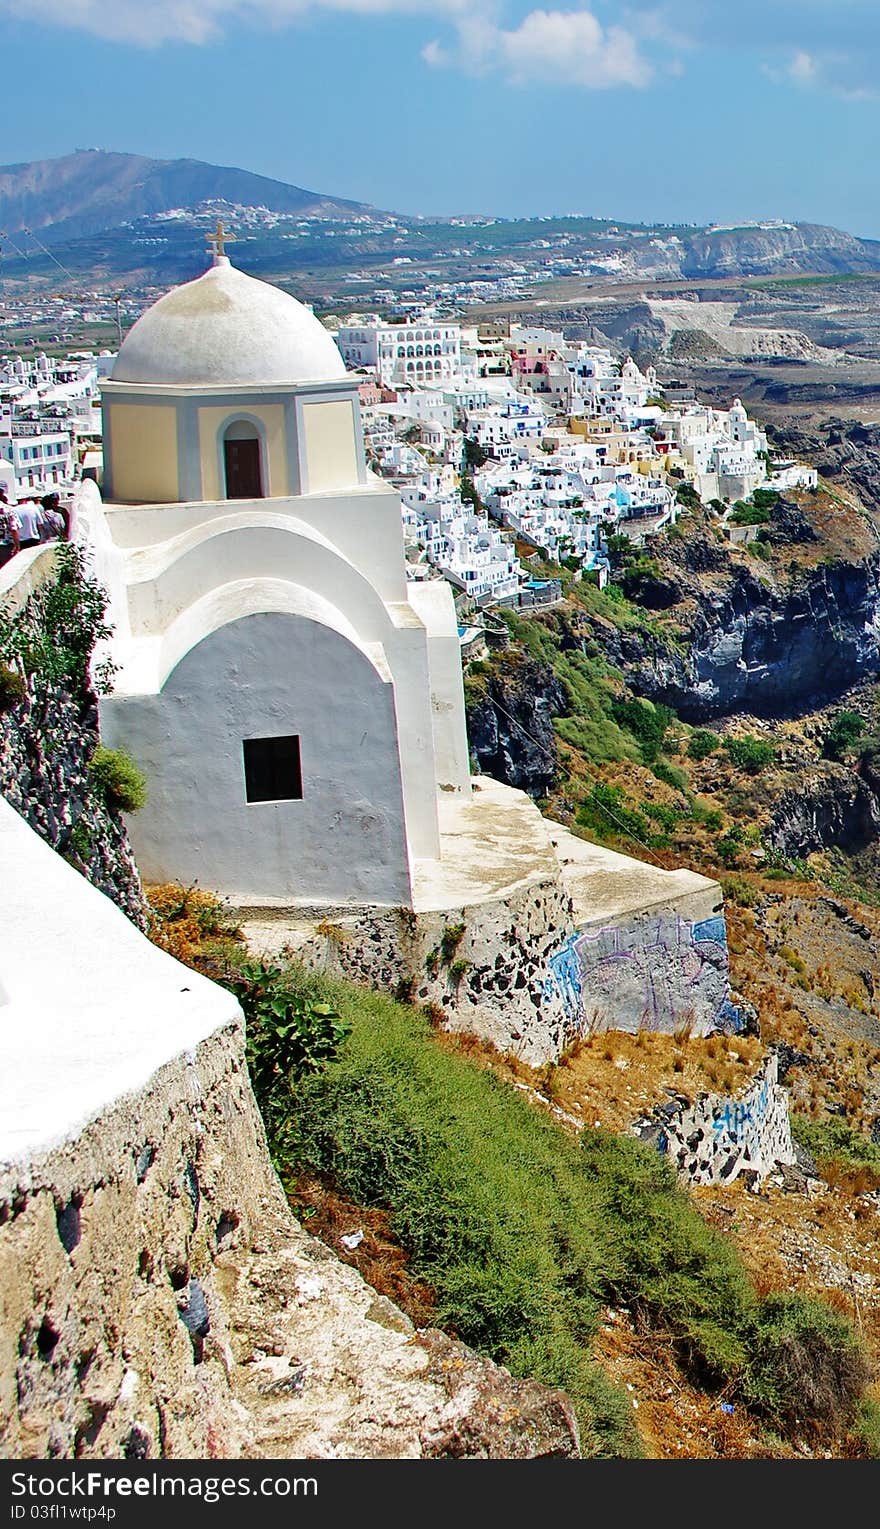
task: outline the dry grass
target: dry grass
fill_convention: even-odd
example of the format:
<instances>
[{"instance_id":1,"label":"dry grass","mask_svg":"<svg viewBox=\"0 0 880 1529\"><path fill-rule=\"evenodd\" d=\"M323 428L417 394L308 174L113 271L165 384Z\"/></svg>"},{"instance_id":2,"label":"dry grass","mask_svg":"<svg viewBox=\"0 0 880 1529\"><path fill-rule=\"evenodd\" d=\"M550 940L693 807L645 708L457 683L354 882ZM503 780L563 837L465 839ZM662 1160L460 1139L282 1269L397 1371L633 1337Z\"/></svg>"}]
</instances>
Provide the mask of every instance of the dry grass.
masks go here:
<instances>
[{"instance_id":1,"label":"dry grass","mask_svg":"<svg viewBox=\"0 0 880 1529\"><path fill-rule=\"evenodd\" d=\"M668 1099L670 1091L695 1099L702 1092L740 1093L747 1087L766 1053L760 1041L752 1037L724 1036L685 1040L640 1029L637 1033L611 1031L582 1036L562 1054L557 1065L534 1070L510 1055L502 1055L489 1045L472 1037L444 1036L443 1043L463 1050L501 1075L525 1083L568 1114L591 1125L597 1121L613 1130L626 1130L636 1118Z\"/></svg>"},{"instance_id":2,"label":"dry grass","mask_svg":"<svg viewBox=\"0 0 880 1529\"><path fill-rule=\"evenodd\" d=\"M404 1310L416 1326L432 1326L436 1304L435 1294L430 1286L409 1273L407 1257L389 1230L389 1215L381 1210L358 1206L315 1178L304 1176L285 1186L293 1210L308 1232L324 1241L341 1260L354 1266L374 1289ZM349 1251L341 1241L341 1237L363 1230L364 1236L357 1248Z\"/></svg>"}]
</instances>

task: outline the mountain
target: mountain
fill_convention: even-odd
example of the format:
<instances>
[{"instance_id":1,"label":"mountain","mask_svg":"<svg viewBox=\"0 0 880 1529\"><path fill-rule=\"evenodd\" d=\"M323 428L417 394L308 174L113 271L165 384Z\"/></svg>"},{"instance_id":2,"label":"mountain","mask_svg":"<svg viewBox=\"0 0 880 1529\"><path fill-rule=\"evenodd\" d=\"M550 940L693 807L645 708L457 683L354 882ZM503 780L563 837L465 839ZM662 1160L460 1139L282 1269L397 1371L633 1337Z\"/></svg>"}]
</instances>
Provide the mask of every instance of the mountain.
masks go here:
<instances>
[{"instance_id":1,"label":"mountain","mask_svg":"<svg viewBox=\"0 0 880 1529\"><path fill-rule=\"evenodd\" d=\"M830 227L808 223L770 223L727 228L712 228L700 231L686 241L682 253L681 274L686 277L711 277L751 275L794 275L805 272L824 274L876 271L880 262L877 244Z\"/></svg>"},{"instance_id":2,"label":"mountain","mask_svg":"<svg viewBox=\"0 0 880 1529\"><path fill-rule=\"evenodd\" d=\"M51 245L94 234L146 216L216 200L296 215L343 217L368 210L364 204L333 197L231 167L218 166L192 159L163 160L90 148L57 158L0 167L0 228L14 236L19 230L34 229L44 243Z\"/></svg>"}]
</instances>

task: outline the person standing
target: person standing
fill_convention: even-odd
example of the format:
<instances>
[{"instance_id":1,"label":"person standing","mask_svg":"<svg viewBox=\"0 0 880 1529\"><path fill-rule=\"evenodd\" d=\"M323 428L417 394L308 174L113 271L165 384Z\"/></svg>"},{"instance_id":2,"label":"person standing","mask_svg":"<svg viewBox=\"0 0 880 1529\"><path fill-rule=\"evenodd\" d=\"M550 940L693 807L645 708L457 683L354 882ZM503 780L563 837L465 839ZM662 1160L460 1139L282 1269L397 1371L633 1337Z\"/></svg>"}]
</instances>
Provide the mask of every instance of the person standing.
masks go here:
<instances>
[{"instance_id":1,"label":"person standing","mask_svg":"<svg viewBox=\"0 0 880 1529\"><path fill-rule=\"evenodd\" d=\"M14 510L8 503L5 489L0 488L0 567L2 567L19 551L20 541L18 518Z\"/></svg>"},{"instance_id":2,"label":"person standing","mask_svg":"<svg viewBox=\"0 0 880 1529\"><path fill-rule=\"evenodd\" d=\"M20 550L23 551L40 544L41 538L41 512L38 500L34 499L19 500L16 510L19 526Z\"/></svg>"}]
</instances>

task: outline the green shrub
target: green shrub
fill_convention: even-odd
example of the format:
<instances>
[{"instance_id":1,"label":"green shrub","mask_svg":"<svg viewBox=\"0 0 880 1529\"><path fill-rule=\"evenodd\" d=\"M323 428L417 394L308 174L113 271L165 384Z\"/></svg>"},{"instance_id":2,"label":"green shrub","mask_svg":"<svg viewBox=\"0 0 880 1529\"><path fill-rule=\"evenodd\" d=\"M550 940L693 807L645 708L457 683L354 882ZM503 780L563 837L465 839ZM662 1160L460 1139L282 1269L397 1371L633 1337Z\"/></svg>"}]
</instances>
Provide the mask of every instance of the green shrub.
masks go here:
<instances>
[{"instance_id":1,"label":"green shrub","mask_svg":"<svg viewBox=\"0 0 880 1529\"><path fill-rule=\"evenodd\" d=\"M856 713L846 710L838 714L825 736L823 743L823 754L828 758L835 760L842 760L848 751L852 749L865 730L865 720Z\"/></svg>"},{"instance_id":2,"label":"green shrub","mask_svg":"<svg viewBox=\"0 0 880 1529\"><path fill-rule=\"evenodd\" d=\"M722 891L726 901L733 902L744 908L751 908L758 902L758 894L755 888L741 876L734 875L722 878L721 883Z\"/></svg>"},{"instance_id":3,"label":"green shrub","mask_svg":"<svg viewBox=\"0 0 880 1529\"><path fill-rule=\"evenodd\" d=\"M620 788L600 781L596 783L576 812L579 825L601 837L620 837L629 838L643 844L649 842L651 835L650 823L642 812L629 806Z\"/></svg>"},{"instance_id":4,"label":"green shrub","mask_svg":"<svg viewBox=\"0 0 880 1529\"><path fill-rule=\"evenodd\" d=\"M106 621L107 593L89 571L84 551L77 544L59 543L55 550L57 574L32 594L22 610L10 617L0 610L0 656L8 663L15 658L19 659L26 675L46 683L55 682L64 685L75 695L82 696L88 687L90 660L96 642L109 637L113 629ZM111 685L114 666L109 660L94 671L93 680L100 693Z\"/></svg>"},{"instance_id":5,"label":"green shrub","mask_svg":"<svg viewBox=\"0 0 880 1529\"><path fill-rule=\"evenodd\" d=\"M756 1314L750 1365L744 1388L750 1404L776 1424L790 1430L807 1419L836 1434L844 1433L856 1419L863 1394L872 1374L865 1355L845 1318L824 1303L794 1293L767 1296Z\"/></svg>"},{"instance_id":6,"label":"green shrub","mask_svg":"<svg viewBox=\"0 0 880 1529\"><path fill-rule=\"evenodd\" d=\"M466 932L466 925L462 922L445 925L440 942L440 952L442 961L448 964L454 956Z\"/></svg>"},{"instance_id":7,"label":"green shrub","mask_svg":"<svg viewBox=\"0 0 880 1529\"><path fill-rule=\"evenodd\" d=\"M25 681L20 673L15 669L0 661L0 715L9 710L25 698L27 691Z\"/></svg>"},{"instance_id":8,"label":"green shrub","mask_svg":"<svg viewBox=\"0 0 880 1529\"><path fill-rule=\"evenodd\" d=\"M735 767L750 775L758 774L775 759L775 749L772 743L752 735L744 735L737 738L727 738L724 742L724 748Z\"/></svg>"},{"instance_id":9,"label":"green shrub","mask_svg":"<svg viewBox=\"0 0 880 1529\"><path fill-rule=\"evenodd\" d=\"M94 783L103 793L109 804L128 813L142 809L147 800L147 789L145 776L124 749L117 750L99 746L94 753L88 767Z\"/></svg>"},{"instance_id":10,"label":"green shrub","mask_svg":"<svg viewBox=\"0 0 880 1529\"><path fill-rule=\"evenodd\" d=\"M736 501L729 516L729 523L734 525L745 526L763 525L769 522L770 516L768 508L764 506L760 507L750 504L745 501Z\"/></svg>"},{"instance_id":11,"label":"green shrub","mask_svg":"<svg viewBox=\"0 0 880 1529\"><path fill-rule=\"evenodd\" d=\"M786 1295L759 1301L732 1243L700 1218L667 1159L631 1138L585 1128L579 1139L566 1132L499 1077L434 1041L424 1015L348 985L312 980L311 998L321 995L351 1033L330 1062L295 1080L281 1168L320 1174L357 1203L384 1208L413 1270L436 1291L437 1321L518 1375L530 1375L569 1392L578 1411L586 1456L638 1453L631 1408L597 1371L589 1352L603 1303L626 1304L639 1322L666 1332L694 1380L740 1400L788 1433L817 1424L828 1430L869 1427L859 1408L867 1377L857 1344L843 1319L820 1303ZM254 1068L257 1095L285 1099L273 1066Z\"/></svg>"},{"instance_id":12,"label":"green shrub","mask_svg":"<svg viewBox=\"0 0 880 1529\"><path fill-rule=\"evenodd\" d=\"M655 761L662 746L668 726L675 716L670 708L660 703L654 704L639 698L614 698L610 707L611 715L620 727L630 732L635 739L645 762Z\"/></svg>"},{"instance_id":13,"label":"green shrub","mask_svg":"<svg viewBox=\"0 0 880 1529\"><path fill-rule=\"evenodd\" d=\"M667 784L676 790L686 795L689 791L689 781L686 772L680 767L673 764L667 760L659 760L652 764L652 772L657 779Z\"/></svg>"},{"instance_id":14,"label":"green shrub","mask_svg":"<svg viewBox=\"0 0 880 1529\"><path fill-rule=\"evenodd\" d=\"M689 509L698 510L702 508L702 501L697 491L691 483L683 481L676 485L675 493L676 501Z\"/></svg>"},{"instance_id":15,"label":"green shrub","mask_svg":"<svg viewBox=\"0 0 880 1529\"><path fill-rule=\"evenodd\" d=\"M290 1146L292 1093L297 1080L319 1071L333 1057L350 1028L332 1005L319 1001L293 970L268 961L250 960L226 974L222 980L238 999L246 1018L246 1053L248 1066L272 1150L277 1155Z\"/></svg>"},{"instance_id":16,"label":"green shrub","mask_svg":"<svg viewBox=\"0 0 880 1529\"><path fill-rule=\"evenodd\" d=\"M834 1162L842 1167L855 1169L868 1168L880 1171L880 1146L853 1127L842 1117L836 1116L817 1122L797 1112L791 1114L791 1126L794 1139L808 1150L819 1163Z\"/></svg>"},{"instance_id":17,"label":"green shrub","mask_svg":"<svg viewBox=\"0 0 880 1529\"><path fill-rule=\"evenodd\" d=\"M698 728L692 733L688 743L688 755L696 761L702 761L721 746L721 738L713 732L704 728Z\"/></svg>"}]
</instances>

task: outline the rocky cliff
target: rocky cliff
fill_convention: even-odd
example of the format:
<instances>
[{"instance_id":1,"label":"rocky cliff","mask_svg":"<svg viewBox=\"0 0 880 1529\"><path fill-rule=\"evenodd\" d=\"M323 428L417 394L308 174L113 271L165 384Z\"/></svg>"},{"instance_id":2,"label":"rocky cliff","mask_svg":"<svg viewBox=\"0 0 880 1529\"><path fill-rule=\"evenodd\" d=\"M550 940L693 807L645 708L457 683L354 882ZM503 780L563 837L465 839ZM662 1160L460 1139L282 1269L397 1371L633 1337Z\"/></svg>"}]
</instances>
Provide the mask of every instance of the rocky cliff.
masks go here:
<instances>
[{"instance_id":1,"label":"rocky cliff","mask_svg":"<svg viewBox=\"0 0 880 1529\"><path fill-rule=\"evenodd\" d=\"M471 750L480 772L522 790L537 798L547 793L556 778L558 767L553 717L567 714L569 707L566 689L549 665L531 660L514 660L508 656L489 677L471 681L468 688L468 731Z\"/></svg>"}]
</instances>

